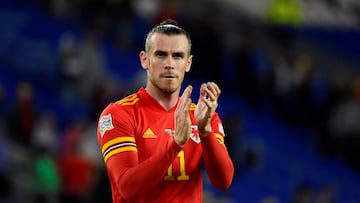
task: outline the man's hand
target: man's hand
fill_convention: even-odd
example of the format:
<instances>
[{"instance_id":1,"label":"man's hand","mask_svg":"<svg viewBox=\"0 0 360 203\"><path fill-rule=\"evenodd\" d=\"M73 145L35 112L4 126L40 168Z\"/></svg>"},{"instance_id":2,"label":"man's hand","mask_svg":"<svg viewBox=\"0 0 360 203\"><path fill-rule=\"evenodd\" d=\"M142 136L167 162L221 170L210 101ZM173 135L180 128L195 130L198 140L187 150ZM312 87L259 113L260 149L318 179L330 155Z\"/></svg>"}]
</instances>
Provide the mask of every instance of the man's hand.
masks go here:
<instances>
[{"instance_id":1,"label":"man's hand","mask_svg":"<svg viewBox=\"0 0 360 203\"><path fill-rule=\"evenodd\" d=\"M208 82L205 84L204 82L201 86L199 99L194 113L198 128L200 137L205 137L212 131L211 124L211 119L218 106L218 98L221 93L221 91L217 84L213 82Z\"/></svg>"},{"instance_id":2,"label":"man's hand","mask_svg":"<svg viewBox=\"0 0 360 203\"><path fill-rule=\"evenodd\" d=\"M191 131L191 121L189 113L190 106L192 102L191 97L192 90L192 86L188 86L184 91L180 99L179 105L177 107L175 113L175 131L174 138L175 142L181 146L182 146L188 141Z\"/></svg>"}]
</instances>

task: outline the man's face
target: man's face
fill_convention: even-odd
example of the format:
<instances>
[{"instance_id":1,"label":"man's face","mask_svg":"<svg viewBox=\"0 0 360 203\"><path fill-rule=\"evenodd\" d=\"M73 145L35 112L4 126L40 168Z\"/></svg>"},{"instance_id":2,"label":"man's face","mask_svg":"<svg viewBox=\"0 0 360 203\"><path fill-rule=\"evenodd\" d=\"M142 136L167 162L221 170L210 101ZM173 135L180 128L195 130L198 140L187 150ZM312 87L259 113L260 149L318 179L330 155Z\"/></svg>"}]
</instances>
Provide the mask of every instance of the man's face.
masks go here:
<instances>
[{"instance_id":1,"label":"man's face","mask_svg":"<svg viewBox=\"0 0 360 203\"><path fill-rule=\"evenodd\" d=\"M140 57L143 68L147 70L148 86L157 88L163 92L172 93L179 89L180 86L183 81L185 72L189 72L192 60L192 56L189 56L188 49L189 51L189 44L187 39L185 35L167 35L159 33L155 33L150 39L150 49L148 53L142 52L140 53Z\"/></svg>"}]
</instances>

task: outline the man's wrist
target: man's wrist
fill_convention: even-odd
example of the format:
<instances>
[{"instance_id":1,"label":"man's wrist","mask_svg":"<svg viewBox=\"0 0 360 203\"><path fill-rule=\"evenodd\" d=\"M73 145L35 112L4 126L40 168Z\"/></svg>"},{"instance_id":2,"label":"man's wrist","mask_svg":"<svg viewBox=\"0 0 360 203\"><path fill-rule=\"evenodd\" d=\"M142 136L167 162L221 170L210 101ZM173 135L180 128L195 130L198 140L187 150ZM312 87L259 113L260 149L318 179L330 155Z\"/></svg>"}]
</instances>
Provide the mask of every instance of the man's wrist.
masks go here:
<instances>
[{"instance_id":1,"label":"man's wrist","mask_svg":"<svg viewBox=\"0 0 360 203\"><path fill-rule=\"evenodd\" d=\"M209 135L212 131L211 127L207 128L204 129L200 130L199 131L199 136L200 138L204 138Z\"/></svg>"},{"instance_id":2,"label":"man's wrist","mask_svg":"<svg viewBox=\"0 0 360 203\"><path fill-rule=\"evenodd\" d=\"M211 132L199 132L199 136L200 138L204 138L208 136Z\"/></svg>"}]
</instances>

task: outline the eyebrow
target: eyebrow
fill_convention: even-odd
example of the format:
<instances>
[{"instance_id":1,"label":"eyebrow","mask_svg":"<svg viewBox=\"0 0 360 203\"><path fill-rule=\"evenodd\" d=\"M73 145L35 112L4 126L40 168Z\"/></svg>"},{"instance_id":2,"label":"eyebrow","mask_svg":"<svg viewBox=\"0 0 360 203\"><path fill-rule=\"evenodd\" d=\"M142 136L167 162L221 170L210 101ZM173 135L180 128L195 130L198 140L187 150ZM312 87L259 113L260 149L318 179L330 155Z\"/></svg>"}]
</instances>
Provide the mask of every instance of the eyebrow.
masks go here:
<instances>
[{"instance_id":1,"label":"eyebrow","mask_svg":"<svg viewBox=\"0 0 360 203\"><path fill-rule=\"evenodd\" d=\"M174 51L173 56L181 56L181 57L185 56L185 52L175 52Z\"/></svg>"},{"instance_id":2,"label":"eyebrow","mask_svg":"<svg viewBox=\"0 0 360 203\"><path fill-rule=\"evenodd\" d=\"M180 51L178 52L173 52L172 55L175 56L185 56L185 52ZM166 55L169 53L167 51L157 50L153 53L156 54L162 54Z\"/></svg>"}]
</instances>

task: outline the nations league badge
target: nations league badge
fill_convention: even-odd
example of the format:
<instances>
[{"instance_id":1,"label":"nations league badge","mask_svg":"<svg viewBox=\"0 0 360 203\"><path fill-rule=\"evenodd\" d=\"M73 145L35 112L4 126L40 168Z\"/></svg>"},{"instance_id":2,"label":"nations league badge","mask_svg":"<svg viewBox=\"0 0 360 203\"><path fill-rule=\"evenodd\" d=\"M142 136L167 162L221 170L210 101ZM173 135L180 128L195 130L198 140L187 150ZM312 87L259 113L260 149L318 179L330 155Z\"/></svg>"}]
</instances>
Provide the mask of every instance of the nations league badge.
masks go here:
<instances>
[{"instance_id":1,"label":"nations league badge","mask_svg":"<svg viewBox=\"0 0 360 203\"><path fill-rule=\"evenodd\" d=\"M112 119L111 114L107 114L109 115L105 115L100 118L99 125L99 129L101 136L102 138L104 134L104 133L109 130L113 129L115 127L112 124Z\"/></svg>"}]
</instances>

